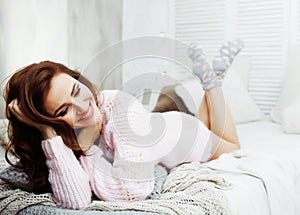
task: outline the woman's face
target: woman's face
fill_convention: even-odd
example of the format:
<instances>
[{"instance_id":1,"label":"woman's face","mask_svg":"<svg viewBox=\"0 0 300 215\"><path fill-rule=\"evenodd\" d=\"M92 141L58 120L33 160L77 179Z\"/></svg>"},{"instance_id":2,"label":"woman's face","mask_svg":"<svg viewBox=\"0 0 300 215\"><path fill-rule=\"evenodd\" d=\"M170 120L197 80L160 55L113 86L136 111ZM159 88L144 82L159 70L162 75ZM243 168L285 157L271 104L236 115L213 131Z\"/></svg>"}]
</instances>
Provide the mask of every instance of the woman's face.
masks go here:
<instances>
[{"instance_id":1,"label":"woman's face","mask_svg":"<svg viewBox=\"0 0 300 215\"><path fill-rule=\"evenodd\" d=\"M46 96L45 105L44 107L47 113L54 117L61 119L68 123L72 128L81 128L97 124L101 131L102 119L102 115L99 110L97 106L93 95L89 88L69 75L64 73L60 73L53 77L48 95Z\"/></svg>"}]
</instances>

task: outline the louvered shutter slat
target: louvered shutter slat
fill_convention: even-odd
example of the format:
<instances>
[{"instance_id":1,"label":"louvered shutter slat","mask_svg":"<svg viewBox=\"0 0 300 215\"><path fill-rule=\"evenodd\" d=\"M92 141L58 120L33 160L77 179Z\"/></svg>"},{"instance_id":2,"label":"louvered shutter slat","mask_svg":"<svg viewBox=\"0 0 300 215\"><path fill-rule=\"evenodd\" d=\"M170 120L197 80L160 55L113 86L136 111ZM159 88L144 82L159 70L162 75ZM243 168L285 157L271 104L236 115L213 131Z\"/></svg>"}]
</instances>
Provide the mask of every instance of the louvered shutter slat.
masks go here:
<instances>
[{"instance_id":1,"label":"louvered shutter slat","mask_svg":"<svg viewBox=\"0 0 300 215\"><path fill-rule=\"evenodd\" d=\"M297 3L297 15L298 13L297 20L297 45L300 46L300 0L298 0Z\"/></svg>"},{"instance_id":2,"label":"louvered shutter slat","mask_svg":"<svg viewBox=\"0 0 300 215\"><path fill-rule=\"evenodd\" d=\"M284 35L285 31L284 20L284 0L276 0L278 1L268 0L261 1L259 0L237 0L237 21L236 34L238 38L242 38L246 45L246 47L243 53L250 56L252 60L251 67L251 78L249 82L249 89L250 93L260 108L265 114L269 114L276 103L281 90L281 80L283 75L285 51L284 48Z\"/></svg>"}]
</instances>

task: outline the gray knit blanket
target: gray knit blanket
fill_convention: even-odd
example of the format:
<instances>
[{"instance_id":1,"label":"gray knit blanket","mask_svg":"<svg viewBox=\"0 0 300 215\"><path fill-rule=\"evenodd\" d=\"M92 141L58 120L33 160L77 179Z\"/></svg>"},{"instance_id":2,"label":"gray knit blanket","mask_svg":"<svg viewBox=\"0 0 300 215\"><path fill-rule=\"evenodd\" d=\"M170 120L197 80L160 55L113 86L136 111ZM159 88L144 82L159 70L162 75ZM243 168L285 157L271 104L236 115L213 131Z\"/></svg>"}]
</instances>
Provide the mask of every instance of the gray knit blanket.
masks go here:
<instances>
[{"instance_id":1,"label":"gray knit blanket","mask_svg":"<svg viewBox=\"0 0 300 215\"><path fill-rule=\"evenodd\" d=\"M0 179L0 214L7 215L20 214L18 215L39 214L79 215L98 215L111 214L115 215L120 214L140 215L145 214L161 214L180 215L184 214L215 215L219 214L226 215L231 213L228 202L224 193L223 189L229 189L230 183L211 170L202 165L198 162L191 162L193 163L184 164L174 169L167 175L161 190L159 199L151 199L142 201L130 202L108 202L95 200L87 207L81 210L70 210L57 207L54 202L50 193L42 194L38 195L14 188L9 184ZM0 167L4 167L0 163Z\"/></svg>"}]
</instances>

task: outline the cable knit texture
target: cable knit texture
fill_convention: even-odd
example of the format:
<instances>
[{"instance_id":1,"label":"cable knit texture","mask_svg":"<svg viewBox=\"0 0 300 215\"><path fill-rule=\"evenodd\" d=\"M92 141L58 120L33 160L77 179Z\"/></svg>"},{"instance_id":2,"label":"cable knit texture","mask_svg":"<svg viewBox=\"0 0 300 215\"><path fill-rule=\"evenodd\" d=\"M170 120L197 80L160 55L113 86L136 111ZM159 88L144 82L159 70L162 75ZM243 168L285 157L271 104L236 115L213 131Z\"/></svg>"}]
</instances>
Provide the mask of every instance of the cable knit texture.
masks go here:
<instances>
[{"instance_id":1,"label":"cable knit texture","mask_svg":"<svg viewBox=\"0 0 300 215\"><path fill-rule=\"evenodd\" d=\"M71 149L67 148L64 144L61 137L57 135L57 137L51 139L51 141L47 140L42 142L42 147L45 153L47 159L46 163L48 167L49 171L49 177L48 179L51 185L55 202L59 205L66 208L79 209L91 203L91 198L92 194L89 183L89 178L82 168L80 164L74 155Z\"/></svg>"}]
</instances>

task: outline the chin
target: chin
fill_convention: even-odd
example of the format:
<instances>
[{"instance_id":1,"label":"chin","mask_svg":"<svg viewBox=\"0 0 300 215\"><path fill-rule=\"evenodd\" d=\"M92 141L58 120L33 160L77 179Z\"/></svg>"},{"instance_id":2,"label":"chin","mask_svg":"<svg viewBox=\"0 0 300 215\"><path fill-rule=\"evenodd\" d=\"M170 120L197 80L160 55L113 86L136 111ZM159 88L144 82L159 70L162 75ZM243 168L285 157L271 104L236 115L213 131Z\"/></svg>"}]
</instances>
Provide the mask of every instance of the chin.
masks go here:
<instances>
[{"instance_id":1,"label":"chin","mask_svg":"<svg viewBox=\"0 0 300 215\"><path fill-rule=\"evenodd\" d=\"M99 114L95 114L94 117L83 123L83 122L81 123L79 123L73 127L77 129L79 128L83 128L96 125L96 124L99 125L100 123L101 127L102 130L102 116L101 114L97 115Z\"/></svg>"}]
</instances>

